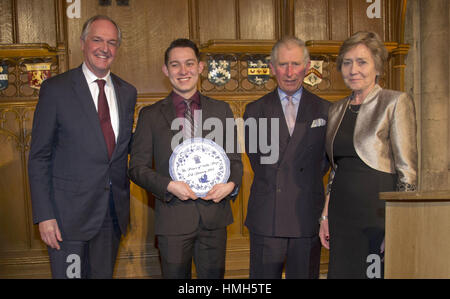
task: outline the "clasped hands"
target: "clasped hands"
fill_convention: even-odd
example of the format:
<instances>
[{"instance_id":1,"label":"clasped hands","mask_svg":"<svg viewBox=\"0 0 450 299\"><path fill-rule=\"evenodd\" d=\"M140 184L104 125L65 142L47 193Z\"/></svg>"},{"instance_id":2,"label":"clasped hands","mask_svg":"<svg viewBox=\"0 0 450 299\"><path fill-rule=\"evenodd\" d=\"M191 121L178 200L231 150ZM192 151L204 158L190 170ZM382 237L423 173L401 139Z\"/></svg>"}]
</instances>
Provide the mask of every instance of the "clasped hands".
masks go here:
<instances>
[{"instance_id":1,"label":"clasped hands","mask_svg":"<svg viewBox=\"0 0 450 299\"><path fill-rule=\"evenodd\" d=\"M167 187L167 191L173 194L181 200L186 200L191 199L195 200L199 198L196 195L189 186L188 184L182 181L171 181ZM207 201L211 200L216 203L218 203L224 198L232 192L235 187L235 182L229 182L227 183L222 183L214 185L210 191L202 199Z\"/></svg>"}]
</instances>

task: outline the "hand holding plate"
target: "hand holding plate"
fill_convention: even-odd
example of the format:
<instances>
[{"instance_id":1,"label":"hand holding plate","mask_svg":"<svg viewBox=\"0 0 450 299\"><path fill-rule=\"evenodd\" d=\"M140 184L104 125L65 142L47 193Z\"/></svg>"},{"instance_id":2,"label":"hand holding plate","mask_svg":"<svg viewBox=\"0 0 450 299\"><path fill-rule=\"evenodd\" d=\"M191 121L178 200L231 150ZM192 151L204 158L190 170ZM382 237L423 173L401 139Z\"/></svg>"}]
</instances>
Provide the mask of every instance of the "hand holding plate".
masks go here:
<instances>
[{"instance_id":1,"label":"hand holding plate","mask_svg":"<svg viewBox=\"0 0 450 299\"><path fill-rule=\"evenodd\" d=\"M219 202L233 191L235 187L235 183L233 182L230 182L226 183L222 183L214 185L211 190L207 193L205 197L201 198L204 200L211 200L216 203L220 203Z\"/></svg>"},{"instance_id":2,"label":"hand holding plate","mask_svg":"<svg viewBox=\"0 0 450 299\"><path fill-rule=\"evenodd\" d=\"M186 200L191 199L196 200L198 197L196 195L189 186L188 184L182 181L171 181L166 190L173 194L181 200Z\"/></svg>"},{"instance_id":3,"label":"hand holding plate","mask_svg":"<svg viewBox=\"0 0 450 299\"><path fill-rule=\"evenodd\" d=\"M173 181L185 182L196 195L198 197L205 197L209 199L214 199L218 202L228 194L223 195L228 188L223 192L219 186L219 190L214 191L214 195L207 196L209 191L216 185L225 184L230 176L230 162L228 157L223 148L213 141L205 138L196 137L191 139L186 140L175 148L169 160L169 173ZM184 196L188 196L185 192Z\"/></svg>"}]
</instances>

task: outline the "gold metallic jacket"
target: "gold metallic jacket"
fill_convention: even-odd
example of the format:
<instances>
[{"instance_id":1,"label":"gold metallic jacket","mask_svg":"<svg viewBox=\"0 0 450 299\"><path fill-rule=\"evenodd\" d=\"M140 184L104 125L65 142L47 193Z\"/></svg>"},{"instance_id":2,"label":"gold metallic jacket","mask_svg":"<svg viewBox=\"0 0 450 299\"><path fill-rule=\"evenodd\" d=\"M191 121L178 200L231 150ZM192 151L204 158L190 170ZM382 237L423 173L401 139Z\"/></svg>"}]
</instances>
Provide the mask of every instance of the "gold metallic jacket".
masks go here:
<instances>
[{"instance_id":1,"label":"gold metallic jacket","mask_svg":"<svg viewBox=\"0 0 450 299\"><path fill-rule=\"evenodd\" d=\"M417 184L417 156L416 125L414 104L411 98L405 93L381 88L377 84L364 101L359 110L355 125L353 140L355 149L360 159L370 167L379 171L398 175L397 190L402 191L415 191ZM333 146L335 137L351 98L351 96L332 104L329 111L326 139L326 150L332 165L332 170L337 169L333 157ZM334 174L333 170L329 181L331 181Z\"/></svg>"}]
</instances>

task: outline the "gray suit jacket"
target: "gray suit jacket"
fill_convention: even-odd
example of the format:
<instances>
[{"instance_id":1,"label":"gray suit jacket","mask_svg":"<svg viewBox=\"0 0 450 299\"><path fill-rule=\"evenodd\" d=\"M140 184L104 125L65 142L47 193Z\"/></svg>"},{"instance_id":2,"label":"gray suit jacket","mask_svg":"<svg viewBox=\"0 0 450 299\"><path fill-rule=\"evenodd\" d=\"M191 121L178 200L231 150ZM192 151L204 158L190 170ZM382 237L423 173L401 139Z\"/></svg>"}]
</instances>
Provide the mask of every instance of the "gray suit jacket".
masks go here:
<instances>
[{"instance_id":1,"label":"gray suit jacket","mask_svg":"<svg viewBox=\"0 0 450 299\"><path fill-rule=\"evenodd\" d=\"M178 235L190 233L197 229L200 219L205 227L209 229L216 229L225 227L233 222L233 218L228 196L218 204L211 201L205 201L201 199L183 201L167 192L167 186L171 180L169 172L169 160L172 153L171 145L172 139L180 131L171 129L172 121L177 117L171 95L152 105L143 108L140 113L132 144L129 174L131 179L138 185L154 194L157 199L155 205L155 235ZM233 114L227 102L220 101L201 95L200 97L203 123L210 117L221 119L223 126L223 136L226 136L226 118L233 118ZM242 169L241 154L234 150L234 153L226 153L230 160L230 176L229 180L240 186L242 177ZM212 131L207 129L202 131L202 137L206 136Z\"/></svg>"},{"instance_id":2,"label":"gray suit jacket","mask_svg":"<svg viewBox=\"0 0 450 299\"><path fill-rule=\"evenodd\" d=\"M137 92L134 87L113 74L111 74L118 105L119 121L119 134L111 160L109 160L107 149L95 106L81 66L46 80L42 84L34 116L30 154L28 167L34 222L38 223L50 219L57 219L64 240L89 240L99 231L107 211L111 188L116 211L122 233L126 233L129 220L129 180L127 176L127 166Z\"/></svg>"},{"instance_id":3,"label":"gray suit jacket","mask_svg":"<svg viewBox=\"0 0 450 299\"><path fill-rule=\"evenodd\" d=\"M254 173L254 177L249 200L247 216L245 224L251 232L261 235L279 237L311 237L317 235L319 227L318 221L324 202L323 176L329 166L325 154L325 137L329 103L304 89L302 95L293 135L290 137L277 90L274 91L247 105L244 115L246 121L253 118L259 121L265 118L269 120L272 118L279 119L279 132L276 132L276 138L268 143L279 143L279 159L273 164L261 164L261 157L267 156L259 146L257 152L252 152L249 143L249 139L256 134L245 131L246 149ZM269 126L263 134L270 137L272 128ZM257 134L260 138L262 127L260 126Z\"/></svg>"}]
</instances>

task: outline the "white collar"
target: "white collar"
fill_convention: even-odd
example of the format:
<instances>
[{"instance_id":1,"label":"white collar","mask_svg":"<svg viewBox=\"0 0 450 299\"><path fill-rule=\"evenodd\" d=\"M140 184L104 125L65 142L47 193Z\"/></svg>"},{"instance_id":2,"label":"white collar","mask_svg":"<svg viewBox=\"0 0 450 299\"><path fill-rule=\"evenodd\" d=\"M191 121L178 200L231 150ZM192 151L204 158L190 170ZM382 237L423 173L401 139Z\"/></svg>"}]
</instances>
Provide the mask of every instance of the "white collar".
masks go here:
<instances>
[{"instance_id":1,"label":"white collar","mask_svg":"<svg viewBox=\"0 0 450 299\"><path fill-rule=\"evenodd\" d=\"M303 86L301 86L301 88L295 92L293 96L292 95L293 101L294 103L299 102L301 98L303 89ZM288 95L282 90L279 87L277 88L279 97L282 102Z\"/></svg>"},{"instance_id":2,"label":"white collar","mask_svg":"<svg viewBox=\"0 0 450 299\"><path fill-rule=\"evenodd\" d=\"M102 78L99 78L91 71L89 69L86 65L84 61L82 65L82 70L85 76L88 83L89 84L94 83L97 79L101 79L106 81L106 85L110 85L111 87L111 80L110 71L108 71L107 75Z\"/></svg>"}]
</instances>

